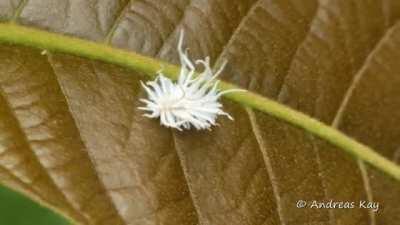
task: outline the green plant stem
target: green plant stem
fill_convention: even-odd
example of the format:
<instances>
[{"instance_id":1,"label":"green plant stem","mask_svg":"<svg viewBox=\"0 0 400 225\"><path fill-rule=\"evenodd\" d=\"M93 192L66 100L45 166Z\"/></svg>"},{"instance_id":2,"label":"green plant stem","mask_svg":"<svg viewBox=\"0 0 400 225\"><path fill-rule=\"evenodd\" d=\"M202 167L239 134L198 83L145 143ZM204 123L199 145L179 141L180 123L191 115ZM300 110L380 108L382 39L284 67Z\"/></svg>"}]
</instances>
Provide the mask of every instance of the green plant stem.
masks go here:
<instances>
[{"instance_id":1,"label":"green plant stem","mask_svg":"<svg viewBox=\"0 0 400 225\"><path fill-rule=\"evenodd\" d=\"M154 77L157 71L162 68L165 75L172 79L176 79L180 69L180 67L132 52L130 52L103 44L39 30L10 23L4 23L0 25L0 42L22 45L36 48L52 52L65 53L114 64ZM292 109L284 105L262 96L251 92L234 92L225 95L225 97L239 103L244 106L249 107L268 114L303 129L351 154L357 158L362 160L400 181L400 167L394 163L378 154L377 152L365 145L358 142L335 129L298 111ZM239 87L222 81L219 89L226 90Z\"/></svg>"}]
</instances>

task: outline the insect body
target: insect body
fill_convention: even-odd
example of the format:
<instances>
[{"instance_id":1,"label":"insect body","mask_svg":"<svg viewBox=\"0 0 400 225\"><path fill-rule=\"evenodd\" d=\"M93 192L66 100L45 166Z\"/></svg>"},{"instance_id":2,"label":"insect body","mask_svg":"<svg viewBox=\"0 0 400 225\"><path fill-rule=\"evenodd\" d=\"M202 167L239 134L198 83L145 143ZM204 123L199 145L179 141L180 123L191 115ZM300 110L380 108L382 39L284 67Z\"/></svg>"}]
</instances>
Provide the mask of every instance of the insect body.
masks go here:
<instances>
[{"instance_id":1,"label":"insect body","mask_svg":"<svg viewBox=\"0 0 400 225\"><path fill-rule=\"evenodd\" d=\"M210 60L208 56L203 60L198 60L194 63L204 65L204 71L195 77L195 67L193 63L189 58L187 52L182 49L184 33L181 31L178 44L178 50L181 66L178 82L174 82L162 74L161 70L156 79L145 83L141 82L142 86L147 93L149 99L139 99L146 105L138 109L149 112L143 115L150 118L160 118L160 124L168 127L175 128L179 130L186 129L193 127L199 130L204 129L210 129L211 126L216 125L216 119L218 115L224 115L233 120L231 116L222 110L222 104L218 101L221 96L229 92L238 91L243 91L237 89L227 90L222 92L218 90L218 81L216 79L225 67L226 61L214 74L210 66Z\"/></svg>"}]
</instances>

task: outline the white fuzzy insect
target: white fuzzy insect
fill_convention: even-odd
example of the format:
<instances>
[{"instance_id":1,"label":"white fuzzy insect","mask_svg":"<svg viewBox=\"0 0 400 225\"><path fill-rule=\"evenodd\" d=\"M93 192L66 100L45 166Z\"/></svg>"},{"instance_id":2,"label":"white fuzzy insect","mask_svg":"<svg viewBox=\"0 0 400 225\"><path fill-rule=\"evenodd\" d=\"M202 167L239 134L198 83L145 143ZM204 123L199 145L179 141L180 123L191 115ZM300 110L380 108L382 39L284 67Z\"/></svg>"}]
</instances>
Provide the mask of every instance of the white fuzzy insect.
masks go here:
<instances>
[{"instance_id":1,"label":"white fuzzy insect","mask_svg":"<svg viewBox=\"0 0 400 225\"><path fill-rule=\"evenodd\" d=\"M215 81L226 65L226 61L214 74L210 66L210 60L208 56L203 60L198 60L194 63L201 64L204 66L204 71L195 77L195 66L189 58L187 52L182 50L184 32L181 30L177 49L179 54L181 66L180 74L177 82L174 82L163 75L161 70L154 81L150 81L145 83L140 82L147 93L149 99L141 99L139 100L147 105L143 107L138 108L150 113L143 115L150 118L156 118L160 117L160 124L168 127L175 128L179 130L188 129L192 126L199 130L204 129L210 129L211 126L216 125L216 119L218 115L224 115L233 120L231 116L222 110L222 104L218 102L219 98L228 92L243 91L239 89L233 89L220 92L218 86L219 81Z\"/></svg>"}]
</instances>

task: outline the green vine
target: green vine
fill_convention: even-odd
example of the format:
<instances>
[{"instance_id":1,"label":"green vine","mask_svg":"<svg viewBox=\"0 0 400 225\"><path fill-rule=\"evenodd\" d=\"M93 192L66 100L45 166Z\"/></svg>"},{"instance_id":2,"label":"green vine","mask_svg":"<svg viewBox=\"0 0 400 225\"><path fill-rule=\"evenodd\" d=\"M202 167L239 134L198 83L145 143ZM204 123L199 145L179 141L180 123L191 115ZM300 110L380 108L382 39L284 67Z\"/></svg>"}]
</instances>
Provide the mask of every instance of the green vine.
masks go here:
<instances>
[{"instance_id":1,"label":"green vine","mask_svg":"<svg viewBox=\"0 0 400 225\"><path fill-rule=\"evenodd\" d=\"M52 52L65 53L114 64L154 77L157 71L162 68L165 75L172 79L176 79L180 69L180 67L135 53L116 48L111 47L105 44L88 41L76 38L48 32L36 29L9 23L4 23L0 25L0 42L27 46ZM400 167L394 163L378 154L378 153L369 147L356 141L337 130L327 125L300 112L267 98L252 92L235 92L224 95L225 97L237 102L242 105L265 113L303 129L351 154L357 158L368 163L399 181L400 181ZM225 90L239 87L222 81L219 89Z\"/></svg>"}]
</instances>

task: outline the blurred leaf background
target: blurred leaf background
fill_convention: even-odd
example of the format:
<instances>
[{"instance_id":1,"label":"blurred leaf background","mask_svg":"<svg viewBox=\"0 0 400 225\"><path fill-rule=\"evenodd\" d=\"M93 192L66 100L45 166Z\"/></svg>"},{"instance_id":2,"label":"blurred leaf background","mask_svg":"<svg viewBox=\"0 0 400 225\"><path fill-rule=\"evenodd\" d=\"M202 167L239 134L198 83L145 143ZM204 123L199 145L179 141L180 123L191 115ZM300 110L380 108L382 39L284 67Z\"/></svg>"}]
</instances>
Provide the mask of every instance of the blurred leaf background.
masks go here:
<instances>
[{"instance_id":1,"label":"blurred leaf background","mask_svg":"<svg viewBox=\"0 0 400 225\"><path fill-rule=\"evenodd\" d=\"M54 213L50 210L43 207L20 194L2 186L0 186L0 225L68 225L69 223L58 215Z\"/></svg>"}]
</instances>

